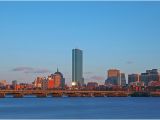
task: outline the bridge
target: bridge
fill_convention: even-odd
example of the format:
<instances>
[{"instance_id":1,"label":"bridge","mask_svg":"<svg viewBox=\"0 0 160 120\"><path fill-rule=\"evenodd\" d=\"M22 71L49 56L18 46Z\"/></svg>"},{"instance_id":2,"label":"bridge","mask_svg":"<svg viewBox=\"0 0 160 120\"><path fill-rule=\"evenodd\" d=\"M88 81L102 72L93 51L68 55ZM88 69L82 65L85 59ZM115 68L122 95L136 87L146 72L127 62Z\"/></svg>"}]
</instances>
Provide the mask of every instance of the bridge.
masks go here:
<instances>
[{"instance_id":1,"label":"bridge","mask_svg":"<svg viewBox=\"0 0 160 120\"><path fill-rule=\"evenodd\" d=\"M3 98L7 95L11 95L15 98L21 98L28 95L32 95L38 97L45 97L49 96L58 97L66 96L71 97L106 97L104 96L109 97L126 97L130 95L132 93L125 91L88 91L72 90L0 90L0 98Z\"/></svg>"}]
</instances>

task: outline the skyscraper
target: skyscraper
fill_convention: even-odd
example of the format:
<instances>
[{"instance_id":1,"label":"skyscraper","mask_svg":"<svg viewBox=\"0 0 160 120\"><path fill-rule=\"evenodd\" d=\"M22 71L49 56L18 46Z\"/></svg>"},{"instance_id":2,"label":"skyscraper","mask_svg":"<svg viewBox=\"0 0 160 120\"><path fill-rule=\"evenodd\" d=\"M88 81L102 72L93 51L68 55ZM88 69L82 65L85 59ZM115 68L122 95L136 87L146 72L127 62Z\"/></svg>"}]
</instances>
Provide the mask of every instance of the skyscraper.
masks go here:
<instances>
[{"instance_id":1,"label":"skyscraper","mask_svg":"<svg viewBox=\"0 0 160 120\"><path fill-rule=\"evenodd\" d=\"M117 85L121 85L121 83L120 78L121 80L120 75L120 70L115 69L112 69L108 70L108 77L106 81L104 82L107 84Z\"/></svg>"},{"instance_id":2,"label":"skyscraper","mask_svg":"<svg viewBox=\"0 0 160 120\"><path fill-rule=\"evenodd\" d=\"M105 84L108 85L109 84L121 86L126 86L126 82L125 73L121 73L120 70L114 69L109 69L107 73L108 74L108 78L105 80Z\"/></svg>"},{"instance_id":3,"label":"skyscraper","mask_svg":"<svg viewBox=\"0 0 160 120\"><path fill-rule=\"evenodd\" d=\"M78 49L73 49L72 52L72 86L79 85L77 86L82 85L84 84L83 71L83 54L82 50Z\"/></svg>"}]
</instances>

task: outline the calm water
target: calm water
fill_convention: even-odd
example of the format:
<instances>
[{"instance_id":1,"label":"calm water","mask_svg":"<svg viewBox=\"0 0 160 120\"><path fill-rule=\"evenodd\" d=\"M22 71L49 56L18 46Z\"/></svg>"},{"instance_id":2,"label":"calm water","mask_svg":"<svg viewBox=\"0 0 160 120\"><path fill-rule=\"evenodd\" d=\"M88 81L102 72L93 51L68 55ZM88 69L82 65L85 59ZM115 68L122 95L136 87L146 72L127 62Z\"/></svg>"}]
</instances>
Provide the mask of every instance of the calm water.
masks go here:
<instances>
[{"instance_id":1,"label":"calm water","mask_svg":"<svg viewBox=\"0 0 160 120\"><path fill-rule=\"evenodd\" d=\"M138 98L124 97L118 98L120 97L112 98L114 97L106 98L108 97L104 98L1 98L0 101L0 117L1 119L8 118L16 118L14 119L23 118L32 118L32 119L36 118L38 119L43 118L47 119L54 118L65 118L84 119L82 118L91 119L101 119L122 118L120 119L127 118L132 118L130 119L139 118L145 118L143 119L152 118L160 118L160 98L151 98L153 97L145 98Z\"/></svg>"}]
</instances>

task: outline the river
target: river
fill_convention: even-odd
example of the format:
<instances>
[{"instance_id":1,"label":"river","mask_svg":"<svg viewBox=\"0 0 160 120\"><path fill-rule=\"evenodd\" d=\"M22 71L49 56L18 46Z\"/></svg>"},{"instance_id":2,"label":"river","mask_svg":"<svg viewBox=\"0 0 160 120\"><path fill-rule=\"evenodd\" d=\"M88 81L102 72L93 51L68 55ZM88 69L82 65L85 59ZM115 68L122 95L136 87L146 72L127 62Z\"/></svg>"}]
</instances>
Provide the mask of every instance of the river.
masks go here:
<instances>
[{"instance_id":1,"label":"river","mask_svg":"<svg viewBox=\"0 0 160 120\"><path fill-rule=\"evenodd\" d=\"M151 119L160 118L160 98L158 97L125 97L95 97L85 98L77 97L55 98L49 97L51 98L38 98L29 97L25 98L0 98L0 118L3 119L42 119L40 118L47 119L65 119L63 118L72 119L125 119L123 118L132 119L136 119L134 118L143 119L147 119L147 118Z\"/></svg>"}]
</instances>

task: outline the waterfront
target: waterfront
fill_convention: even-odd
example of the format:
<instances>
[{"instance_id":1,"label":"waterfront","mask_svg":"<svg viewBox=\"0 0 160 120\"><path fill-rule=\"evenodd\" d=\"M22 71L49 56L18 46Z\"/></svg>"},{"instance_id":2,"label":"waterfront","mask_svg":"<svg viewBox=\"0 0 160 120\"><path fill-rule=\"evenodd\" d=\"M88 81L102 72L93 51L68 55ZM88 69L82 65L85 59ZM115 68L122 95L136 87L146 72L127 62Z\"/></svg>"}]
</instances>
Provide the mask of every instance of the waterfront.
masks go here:
<instances>
[{"instance_id":1,"label":"waterfront","mask_svg":"<svg viewBox=\"0 0 160 120\"><path fill-rule=\"evenodd\" d=\"M113 118L115 119L119 118L122 119L126 118L131 119L139 118L140 119L145 119L149 118L152 119L156 118L160 118L160 110L159 112L160 105L159 100L160 102L160 98L150 97L117 97L104 97L100 98L94 97L91 98L87 97L86 98L78 97L54 98L53 97L47 98L36 98L30 96L23 98L9 98L9 95L8 97L1 99L0 100L0 113L1 119L34 119L41 119L39 118L48 119L61 119L65 118L72 119L70 118L77 119L109 119Z\"/></svg>"}]
</instances>

